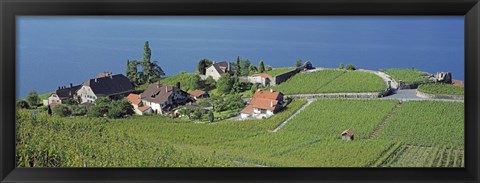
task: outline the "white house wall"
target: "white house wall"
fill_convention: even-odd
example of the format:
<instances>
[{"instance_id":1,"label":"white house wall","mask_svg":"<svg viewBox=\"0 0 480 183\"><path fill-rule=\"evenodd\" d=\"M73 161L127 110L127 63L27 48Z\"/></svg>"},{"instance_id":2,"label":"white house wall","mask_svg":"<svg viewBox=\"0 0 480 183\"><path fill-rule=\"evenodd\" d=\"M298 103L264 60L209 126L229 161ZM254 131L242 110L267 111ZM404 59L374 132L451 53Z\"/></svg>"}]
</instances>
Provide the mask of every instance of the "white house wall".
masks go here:
<instances>
[{"instance_id":1,"label":"white house wall","mask_svg":"<svg viewBox=\"0 0 480 183\"><path fill-rule=\"evenodd\" d=\"M89 86L82 86L77 92L77 96L80 96L81 100L81 103L90 102L90 103L94 103L97 98L97 97L93 92Z\"/></svg>"},{"instance_id":2,"label":"white house wall","mask_svg":"<svg viewBox=\"0 0 480 183\"><path fill-rule=\"evenodd\" d=\"M214 67L215 66L211 66L207 68L206 71L206 77L211 76L212 76L212 77L216 82L221 76Z\"/></svg>"}]
</instances>

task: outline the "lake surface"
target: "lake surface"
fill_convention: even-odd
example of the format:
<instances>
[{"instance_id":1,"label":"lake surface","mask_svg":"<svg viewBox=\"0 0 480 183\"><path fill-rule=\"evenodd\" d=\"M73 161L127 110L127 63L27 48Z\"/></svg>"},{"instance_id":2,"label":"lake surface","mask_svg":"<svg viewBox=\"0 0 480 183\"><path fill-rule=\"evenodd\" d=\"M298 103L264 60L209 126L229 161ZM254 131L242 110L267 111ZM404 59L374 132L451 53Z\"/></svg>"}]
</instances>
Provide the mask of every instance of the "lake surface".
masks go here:
<instances>
[{"instance_id":1,"label":"lake surface","mask_svg":"<svg viewBox=\"0 0 480 183\"><path fill-rule=\"evenodd\" d=\"M383 68L416 68L427 72L450 71L454 79L464 80L464 16L458 16L236 16L81 16L18 16L17 21L17 86L16 90L17 98L23 98L32 90L36 90L39 94L51 92L61 86L67 86L71 83L79 84L103 71L125 74L127 60L139 59L143 57L143 46L145 41L149 41L152 52L152 60L157 61L168 76L182 71L193 72L198 61L204 58L217 61L235 61L237 56L250 60L253 64L258 65L259 60L264 60L265 64L275 67L290 67L299 59L310 61L317 67L338 67L339 63L352 63L358 68L377 70Z\"/></svg>"}]
</instances>

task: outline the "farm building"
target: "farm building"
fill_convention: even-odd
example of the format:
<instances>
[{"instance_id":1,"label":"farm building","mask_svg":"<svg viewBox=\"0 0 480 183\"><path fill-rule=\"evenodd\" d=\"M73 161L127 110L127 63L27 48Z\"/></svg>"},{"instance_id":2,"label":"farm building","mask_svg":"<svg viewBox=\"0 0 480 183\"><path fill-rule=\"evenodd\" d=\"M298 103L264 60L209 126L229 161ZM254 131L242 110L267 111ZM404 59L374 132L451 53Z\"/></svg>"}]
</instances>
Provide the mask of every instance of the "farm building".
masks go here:
<instances>
[{"instance_id":1,"label":"farm building","mask_svg":"<svg viewBox=\"0 0 480 183\"><path fill-rule=\"evenodd\" d=\"M227 73L232 74L234 73L231 67L229 62L225 61L221 62L215 62L210 66L206 69L205 76L205 78L212 76L212 78L216 81L220 78L222 74Z\"/></svg>"},{"instance_id":2,"label":"farm building","mask_svg":"<svg viewBox=\"0 0 480 183\"><path fill-rule=\"evenodd\" d=\"M241 112L241 118L244 119L249 117L258 118L267 118L273 115L282 109L284 103L283 98L283 94L280 92L275 92L272 90L257 90L252 97L249 103Z\"/></svg>"},{"instance_id":3,"label":"farm building","mask_svg":"<svg viewBox=\"0 0 480 183\"><path fill-rule=\"evenodd\" d=\"M69 99L73 99L77 100L76 93L81 87L83 85L79 85L73 86L72 82L70 85L70 87L64 87L66 86L58 87L58 88L55 92L51 93L47 100L44 100L43 103L45 105L49 105L53 103L61 103L66 100Z\"/></svg>"},{"instance_id":4,"label":"farm building","mask_svg":"<svg viewBox=\"0 0 480 183\"><path fill-rule=\"evenodd\" d=\"M266 73L259 73L261 74L256 74L247 77L247 81L253 84L259 84L265 86L269 86L271 82L272 78L272 76Z\"/></svg>"},{"instance_id":5,"label":"farm building","mask_svg":"<svg viewBox=\"0 0 480 183\"><path fill-rule=\"evenodd\" d=\"M197 100L197 99L204 98L208 98L209 96L208 92L201 90L195 90L190 93L190 94L193 98Z\"/></svg>"},{"instance_id":6,"label":"farm building","mask_svg":"<svg viewBox=\"0 0 480 183\"><path fill-rule=\"evenodd\" d=\"M143 104L151 107L152 111L160 114L164 114L166 112L171 110L179 105L183 105L193 100L191 96L186 92L176 87L160 84L159 82L152 84L151 83L148 87L144 92L140 94L140 99Z\"/></svg>"},{"instance_id":7,"label":"farm building","mask_svg":"<svg viewBox=\"0 0 480 183\"><path fill-rule=\"evenodd\" d=\"M80 103L86 103L84 102L94 103L98 97L107 97L111 99L117 99L122 98L126 96L135 90L134 85L130 82L128 78L121 74L113 75L110 73L106 73L104 74L99 74L99 77L85 81L81 87L77 92L77 96L80 97Z\"/></svg>"},{"instance_id":8,"label":"farm building","mask_svg":"<svg viewBox=\"0 0 480 183\"><path fill-rule=\"evenodd\" d=\"M140 95L131 93L126 97L129 103L133 106L135 114L142 115L146 113L151 113L152 111L151 107L143 104L143 103L140 98Z\"/></svg>"},{"instance_id":9,"label":"farm building","mask_svg":"<svg viewBox=\"0 0 480 183\"><path fill-rule=\"evenodd\" d=\"M342 140L354 140L354 134L353 130L349 129L346 130L341 133Z\"/></svg>"}]
</instances>

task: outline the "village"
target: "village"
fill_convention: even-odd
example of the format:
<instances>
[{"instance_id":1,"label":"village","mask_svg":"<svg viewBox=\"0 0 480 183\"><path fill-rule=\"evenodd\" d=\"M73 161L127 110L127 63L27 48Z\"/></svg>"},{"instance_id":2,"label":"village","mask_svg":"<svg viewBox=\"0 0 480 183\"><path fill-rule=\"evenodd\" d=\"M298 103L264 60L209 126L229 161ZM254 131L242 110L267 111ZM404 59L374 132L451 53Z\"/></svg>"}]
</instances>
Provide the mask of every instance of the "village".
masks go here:
<instances>
[{"instance_id":1,"label":"village","mask_svg":"<svg viewBox=\"0 0 480 183\"><path fill-rule=\"evenodd\" d=\"M181 89L182 82L176 82L175 85L164 84L160 78L164 70L150 61L150 50L146 41L145 57L138 61L127 61L127 75L104 72L100 73L94 78L90 78L80 84L65 86L60 86L47 97L49 98L42 101L43 106L47 106L50 116L57 112L59 116L80 115L87 115L89 110L99 110L94 108L98 101L122 100L127 101L132 106L123 107L124 112L112 116L121 117L132 114L141 115L150 115L155 114L173 117L186 117L199 120L206 119L212 123L215 119L225 119L223 118L215 118L212 111L222 111L235 110L235 114L224 117L237 117L237 119L255 119L268 118L280 111L292 100L286 97L280 92L266 87L282 83L297 73L315 69L310 62L298 63L296 68L290 68L288 72L279 74L273 77L264 71L273 69L269 66L265 66L261 62L258 69L253 65L249 64L247 68L254 74L241 75L240 58L237 59L237 63L225 61L219 62L205 60L199 61L200 71L196 73L202 82L210 82L210 87L199 87L188 92ZM211 89L226 87L224 94L215 94L211 101L207 101L211 94ZM96 113L92 116L107 116L108 108ZM156 75L151 74L155 67L159 68ZM225 86L219 86L222 80L226 80ZM136 71L139 66L143 67L143 71ZM77 108L81 108L80 112L74 113ZM139 90L137 86L147 86ZM252 94L243 96L244 92ZM60 110L52 110L55 108L63 108ZM234 63L236 68L231 67Z\"/></svg>"},{"instance_id":2,"label":"village","mask_svg":"<svg viewBox=\"0 0 480 183\"><path fill-rule=\"evenodd\" d=\"M323 155L333 152L340 154L344 153L343 147L349 147L362 155L361 161L349 154L350 161L366 167L399 166L396 162L403 162L402 157L409 156L410 149L424 148L425 143L431 151L435 148L442 153L425 155L434 159L427 166L463 167L463 150L462 137L448 138L452 133L443 133L441 138L436 138L437 134L424 137L402 135L402 129L418 134L427 133L433 123L440 123L444 126L452 126L457 131L461 131L463 115L463 81L454 79L451 72L439 72L431 74L414 69L383 69L378 71L358 68L351 64L339 64L338 68L313 67L312 62L299 60L292 62L292 67L273 68L261 60L258 65L253 65L249 60L238 57L236 61L214 61L206 59L199 60L193 73L181 72L167 77L157 61L152 61L150 48L147 41L144 47L144 57L138 60L127 60L126 74L105 71L78 84L70 83L42 96L41 105L38 96L17 100L17 106L24 119L52 121L51 125L56 125L57 121L67 124L71 121L96 124L87 128L103 138L106 130L127 139L150 139L150 143L160 140L177 145L186 145L197 154L221 152L226 157L227 166L276 166L283 158L265 160L264 156L271 156L270 145L280 153L284 153L284 147L292 147L298 150L301 165L310 166L325 165L323 160L311 161L304 159L301 145L308 144L306 148L323 147L314 149ZM425 123L417 124L417 119L425 115L430 116ZM333 155L309 157L330 160ZM451 159L444 160L443 153L450 153ZM261 155L257 156L253 149L261 151ZM206 148L208 152L204 152L196 147ZM400 153L399 158L390 154ZM294 155L286 154L297 161ZM37 123L23 123L28 126ZM239 156L236 151L243 151ZM248 160L241 160L244 155ZM331 162L333 167L338 162ZM410 165L415 162L406 162Z\"/></svg>"}]
</instances>

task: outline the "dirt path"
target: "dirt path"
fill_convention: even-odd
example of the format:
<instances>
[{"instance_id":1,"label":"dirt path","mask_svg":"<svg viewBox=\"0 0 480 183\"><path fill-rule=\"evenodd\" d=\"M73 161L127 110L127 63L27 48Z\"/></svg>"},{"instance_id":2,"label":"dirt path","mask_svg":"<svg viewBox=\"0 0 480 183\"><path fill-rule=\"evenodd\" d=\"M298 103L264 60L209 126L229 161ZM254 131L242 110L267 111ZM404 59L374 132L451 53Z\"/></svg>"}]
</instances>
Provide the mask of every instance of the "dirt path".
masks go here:
<instances>
[{"instance_id":1,"label":"dirt path","mask_svg":"<svg viewBox=\"0 0 480 183\"><path fill-rule=\"evenodd\" d=\"M307 101L307 103L305 104L293 114L279 125L271 131L274 132L276 132L284 126L286 125L286 123L292 119L303 110L308 106L315 100L311 98L308 98Z\"/></svg>"},{"instance_id":2,"label":"dirt path","mask_svg":"<svg viewBox=\"0 0 480 183\"><path fill-rule=\"evenodd\" d=\"M390 119L401 106L402 103L400 103L394 106L394 107L387 115L382 121L374 130L370 136L369 138L372 139L377 138L384 126Z\"/></svg>"}]
</instances>

